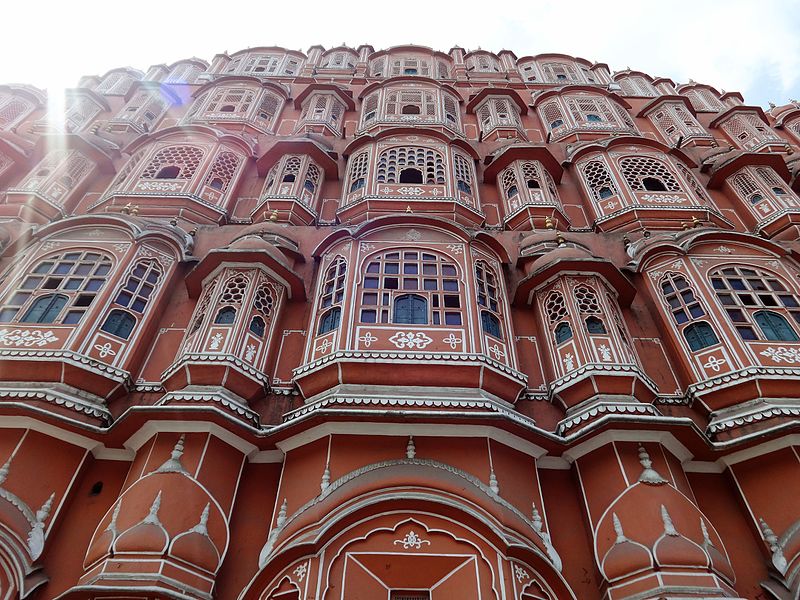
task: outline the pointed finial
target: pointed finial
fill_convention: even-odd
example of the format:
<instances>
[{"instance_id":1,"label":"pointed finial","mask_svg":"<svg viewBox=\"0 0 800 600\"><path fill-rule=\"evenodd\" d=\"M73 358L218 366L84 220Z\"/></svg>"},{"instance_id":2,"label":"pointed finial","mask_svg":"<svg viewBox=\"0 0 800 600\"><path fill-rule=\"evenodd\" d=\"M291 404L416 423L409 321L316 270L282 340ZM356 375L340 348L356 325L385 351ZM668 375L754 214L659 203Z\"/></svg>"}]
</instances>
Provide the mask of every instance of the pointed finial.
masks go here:
<instances>
[{"instance_id":1,"label":"pointed finial","mask_svg":"<svg viewBox=\"0 0 800 600\"><path fill-rule=\"evenodd\" d=\"M713 546L713 542L711 540L709 536L708 530L704 520L701 517L700 524L704 542L704 545L709 546Z\"/></svg>"},{"instance_id":2,"label":"pointed finial","mask_svg":"<svg viewBox=\"0 0 800 600\"><path fill-rule=\"evenodd\" d=\"M615 544L619 544L628 541L624 534L620 519L616 513L612 513L612 517L613 525L615 532L617 536Z\"/></svg>"},{"instance_id":3,"label":"pointed finial","mask_svg":"<svg viewBox=\"0 0 800 600\"><path fill-rule=\"evenodd\" d=\"M406 455L408 459L414 459L416 454L415 443L413 439L413 435L410 435L408 441L406 449Z\"/></svg>"},{"instance_id":4,"label":"pointed finial","mask_svg":"<svg viewBox=\"0 0 800 600\"><path fill-rule=\"evenodd\" d=\"M39 509L36 513L35 517L37 522L43 524L49 515L55 495L54 491L45 502Z\"/></svg>"},{"instance_id":5,"label":"pointed finial","mask_svg":"<svg viewBox=\"0 0 800 600\"><path fill-rule=\"evenodd\" d=\"M280 507L276 522L276 526L279 528L285 524L287 518L287 514L288 502L286 497Z\"/></svg>"},{"instance_id":6,"label":"pointed finial","mask_svg":"<svg viewBox=\"0 0 800 600\"><path fill-rule=\"evenodd\" d=\"M652 468L652 461L649 455L643 446L641 444L638 449L640 463L644 469L639 478L638 481L649 485L661 485L669 482Z\"/></svg>"},{"instance_id":7,"label":"pointed finial","mask_svg":"<svg viewBox=\"0 0 800 600\"><path fill-rule=\"evenodd\" d=\"M174 472L187 474L180 460L184 452L185 442L185 434L181 434L172 451L171 450L170 458L161 465L156 471L160 473L174 473Z\"/></svg>"},{"instance_id":8,"label":"pointed finial","mask_svg":"<svg viewBox=\"0 0 800 600\"><path fill-rule=\"evenodd\" d=\"M770 108L772 109L776 108L776 104L773 102L771 101L768 103Z\"/></svg>"},{"instance_id":9,"label":"pointed finial","mask_svg":"<svg viewBox=\"0 0 800 600\"><path fill-rule=\"evenodd\" d=\"M788 567L788 563L783 553L783 551L779 543L779 539L763 518L759 518L759 522L764 539L768 545L770 550L772 553L772 562L775 567L781 574L785 574Z\"/></svg>"},{"instance_id":10,"label":"pointed finial","mask_svg":"<svg viewBox=\"0 0 800 600\"><path fill-rule=\"evenodd\" d=\"M9 456L5 463L0 468L0 486L6 481L10 468L12 456Z\"/></svg>"},{"instance_id":11,"label":"pointed finial","mask_svg":"<svg viewBox=\"0 0 800 600\"><path fill-rule=\"evenodd\" d=\"M130 213L133 217L134 216L138 215L139 211L139 209L138 205L135 205L131 208Z\"/></svg>"},{"instance_id":12,"label":"pointed finial","mask_svg":"<svg viewBox=\"0 0 800 600\"><path fill-rule=\"evenodd\" d=\"M543 528L543 521L541 516L535 504L536 503L532 503L532 521L534 529L537 533L541 533Z\"/></svg>"},{"instance_id":13,"label":"pointed finial","mask_svg":"<svg viewBox=\"0 0 800 600\"><path fill-rule=\"evenodd\" d=\"M118 501L115 505L114 509L112 513L112 517L110 522L105 531L110 531L114 537L116 537L117 531L117 521L121 507L121 501Z\"/></svg>"},{"instance_id":14,"label":"pointed finial","mask_svg":"<svg viewBox=\"0 0 800 600\"><path fill-rule=\"evenodd\" d=\"M549 230L555 229L554 228L554 224L552 219L550 216L546 216L545 219L545 228Z\"/></svg>"},{"instance_id":15,"label":"pointed finial","mask_svg":"<svg viewBox=\"0 0 800 600\"><path fill-rule=\"evenodd\" d=\"M492 492L499 495L499 487L497 479L492 467L490 471L489 482L489 486Z\"/></svg>"},{"instance_id":16,"label":"pointed finial","mask_svg":"<svg viewBox=\"0 0 800 600\"><path fill-rule=\"evenodd\" d=\"M674 524L665 506L662 503L661 508L661 515L664 527L664 533L669 536L680 536L674 526Z\"/></svg>"},{"instance_id":17,"label":"pointed finial","mask_svg":"<svg viewBox=\"0 0 800 600\"><path fill-rule=\"evenodd\" d=\"M162 492L160 489L152 504L150 508L147 517L143 521L143 523L156 524L156 525L160 524L158 514L161 504Z\"/></svg>"},{"instance_id":18,"label":"pointed finial","mask_svg":"<svg viewBox=\"0 0 800 600\"><path fill-rule=\"evenodd\" d=\"M322 475L320 486L321 492L324 493L328 488L330 484L331 473L330 472L329 463L326 463L326 465Z\"/></svg>"},{"instance_id":19,"label":"pointed finial","mask_svg":"<svg viewBox=\"0 0 800 600\"><path fill-rule=\"evenodd\" d=\"M270 221L274 222L278 221L279 216L278 214L278 210L274 209L269 217Z\"/></svg>"},{"instance_id":20,"label":"pointed finial","mask_svg":"<svg viewBox=\"0 0 800 600\"><path fill-rule=\"evenodd\" d=\"M409 213L413 213L412 209L411 209L410 205L407 205L406 211L404 212Z\"/></svg>"},{"instance_id":21,"label":"pointed finial","mask_svg":"<svg viewBox=\"0 0 800 600\"><path fill-rule=\"evenodd\" d=\"M210 509L210 504L208 502L201 513L199 521L190 531L196 533L207 536L208 535L208 531L207 527Z\"/></svg>"}]
</instances>

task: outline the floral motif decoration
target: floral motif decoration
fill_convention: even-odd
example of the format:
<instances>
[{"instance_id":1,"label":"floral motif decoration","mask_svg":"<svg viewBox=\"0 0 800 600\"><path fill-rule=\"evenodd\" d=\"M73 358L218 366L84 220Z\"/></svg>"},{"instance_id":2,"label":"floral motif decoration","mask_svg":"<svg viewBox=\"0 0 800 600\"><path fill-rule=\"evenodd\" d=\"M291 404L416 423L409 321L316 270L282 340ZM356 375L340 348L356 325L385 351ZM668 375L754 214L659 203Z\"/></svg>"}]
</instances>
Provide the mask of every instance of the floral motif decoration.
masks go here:
<instances>
[{"instance_id":1,"label":"floral motif decoration","mask_svg":"<svg viewBox=\"0 0 800 600\"><path fill-rule=\"evenodd\" d=\"M420 537L411 529L405 536L404 538L396 540L392 543L395 545L401 544L405 550L410 548L421 549L424 544L430 545L431 542Z\"/></svg>"},{"instance_id":2,"label":"floral motif decoration","mask_svg":"<svg viewBox=\"0 0 800 600\"><path fill-rule=\"evenodd\" d=\"M40 347L59 340L52 331L30 330L13 329L15 330L2 329L0 332L0 345L7 346L25 347L38 346Z\"/></svg>"},{"instance_id":3,"label":"floral motif decoration","mask_svg":"<svg viewBox=\"0 0 800 600\"><path fill-rule=\"evenodd\" d=\"M398 332L388 339L390 342L400 349L423 349L429 345L433 340L428 336L421 332L412 332Z\"/></svg>"},{"instance_id":4,"label":"floral motif decoration","mask_svg":"<svg viewBox=\"0 0 800 600\"><path fill-rule=\"evenodd\" d=\"M762 355L769 358L776 363L786 362L787 363L800 363L800 349L796 348L789 348L784 346L780 346L776 348L770 346L765 350L759 353Z\"/></svg>"}]
</instances>

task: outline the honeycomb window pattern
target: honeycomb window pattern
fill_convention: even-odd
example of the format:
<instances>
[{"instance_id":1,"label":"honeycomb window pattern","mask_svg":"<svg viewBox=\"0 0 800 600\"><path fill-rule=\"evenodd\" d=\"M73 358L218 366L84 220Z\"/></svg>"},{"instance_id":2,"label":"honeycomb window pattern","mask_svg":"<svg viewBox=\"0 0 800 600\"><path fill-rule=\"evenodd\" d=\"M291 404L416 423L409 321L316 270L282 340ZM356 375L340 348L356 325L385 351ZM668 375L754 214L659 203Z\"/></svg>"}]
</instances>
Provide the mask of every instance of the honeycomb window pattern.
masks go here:
<instances>
[{"instance_id":1,"label":"honeycomb window pattern","mask_svg":"<svg viewBox=\"0 0 800 600\"><path fill-rule=\"evenodd\" d=\"M681 186L667 167L663 162L650 157L641 156L625 157L619 160L620 169L626 181L633 191L663 191L678 192L682 191ZM661 186L650 180L655 180L661 182ZM653 189L658 187L663 187L663 190Z\"/></svg>"},{"instance_id":2,"label":"honeycomb window pattern","mask_svg":"<svg viewBox=\"0 0 800 600\"><path fill-rule=\"evenodd\" d=\"M445 176L444 159L440 153L430 149L419 147L394 147L383 152L380 156L377 167L377 181L381 183L404 183L403 174L411 170L419 172L421 180L409 183L445 184Z\"/></svg>"},{"instance_id":3,"label":"honeycomb window pattern","mask_svg":"<svg viewBox=\"0 0 800 600\"><path fill-rule=\"evenodd\" d=\"M143 171L142 178L147 179L179 179L188 180L193 177L203 158L204 150L191 146L169 146L158 151Z\"/></svg>"}]
</instances>

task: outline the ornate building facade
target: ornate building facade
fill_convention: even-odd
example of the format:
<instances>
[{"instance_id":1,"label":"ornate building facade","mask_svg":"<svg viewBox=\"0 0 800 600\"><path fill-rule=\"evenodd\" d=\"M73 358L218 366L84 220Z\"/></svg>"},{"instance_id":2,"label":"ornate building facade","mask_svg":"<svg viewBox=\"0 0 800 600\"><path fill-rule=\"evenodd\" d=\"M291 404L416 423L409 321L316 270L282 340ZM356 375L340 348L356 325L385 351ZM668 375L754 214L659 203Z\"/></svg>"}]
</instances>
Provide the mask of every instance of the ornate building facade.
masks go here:
<instances>
[{"instance_id":1,"label":"ornate building facade","mask_svg":"<svg viewBox=\"0 0 800 600\"><path fill-rule=\"evenodd\" d=\"M800 595L800 160L800 102L764 110L709 85L665 79L558 54L518 57L513 52L314 46L306 53L265 47L137 70L124 68L81 80L58 109L42 91L26 85L0 85L0 598L7 599L488 600L797 599Z\"/></svg>"}]
</instances>

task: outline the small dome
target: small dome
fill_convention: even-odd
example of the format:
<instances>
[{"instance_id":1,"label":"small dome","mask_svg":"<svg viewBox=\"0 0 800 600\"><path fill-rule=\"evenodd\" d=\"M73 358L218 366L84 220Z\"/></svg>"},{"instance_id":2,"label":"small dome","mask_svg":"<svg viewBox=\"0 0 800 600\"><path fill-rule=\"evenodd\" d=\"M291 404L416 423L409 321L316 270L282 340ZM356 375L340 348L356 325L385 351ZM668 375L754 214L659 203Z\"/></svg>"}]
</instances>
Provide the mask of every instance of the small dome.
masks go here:
<instances>
[{"instance_id":1,"label":"small dome","mask_svg":"<svg viewBox=\"0 0 800 600\"><path fill-rule=\"evenodd\" d=\"M582 248L575 246L560 246L544 254L531 263L526 270L530 273L533 273L561 261L572 260L584 260L594 258L592 254Z\"/></svg>"},{"instance_id":2,"label":"small dome","mask_svg":"<svg viewBox=\"0 0 800 600\"><path fill-rule=\"evenodd\" d=\"M629 540L624 540L611 547L603 559L601 568L607 580L612 581L643 570L652 568L653 564L652 555L646 547L640 544L632 542Z\"/></svg>"},{"instance_id":3,"label":"small dome","mask_svg":"<svg viewBox=\"0 0 800 600\"><path fill-rule=\"evenodd\" d=\"M657 564L662 567L690 567L694 568L701 567L705 568L709 566L709 562L708 557L701 547L695 543L681 535L673 535L665 534L654 544L653 551Z\"/></svg>"}]
</instances>

